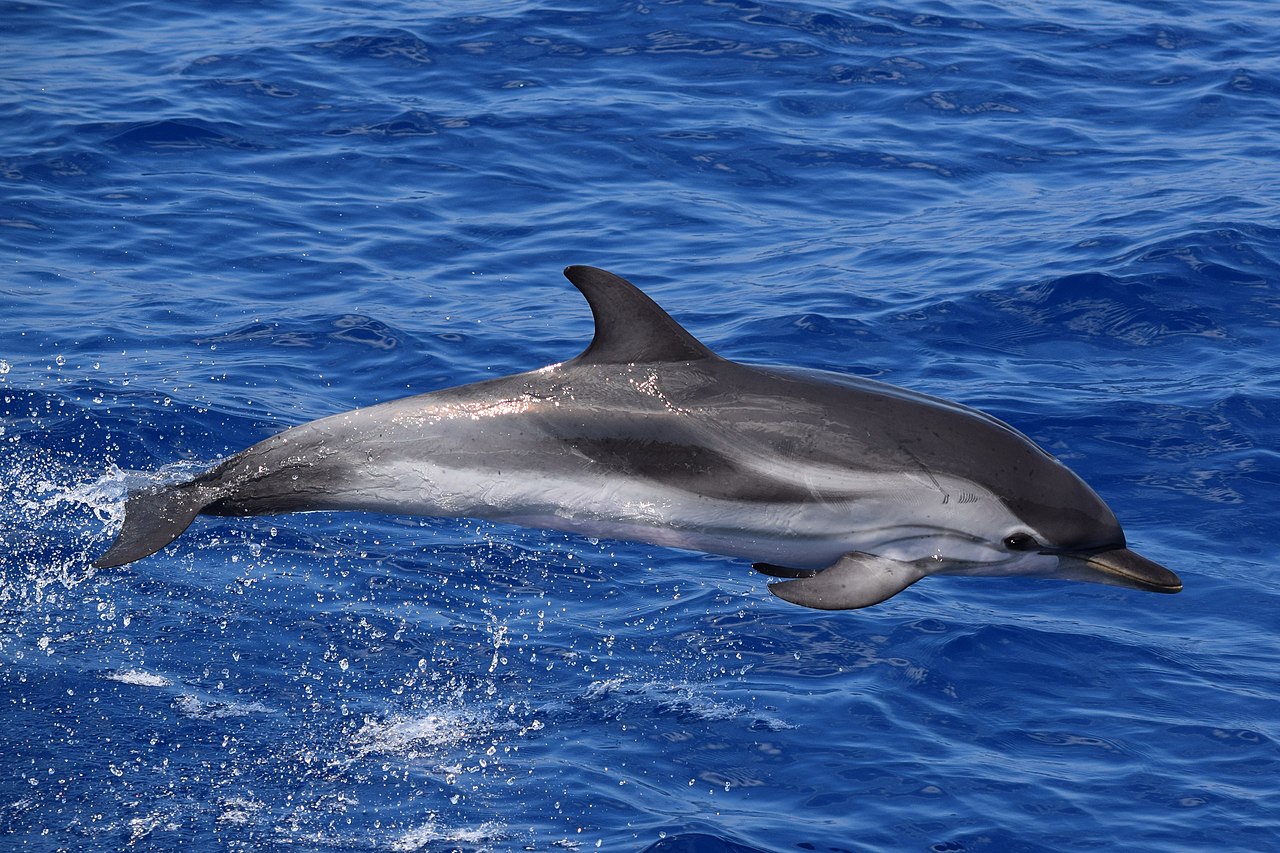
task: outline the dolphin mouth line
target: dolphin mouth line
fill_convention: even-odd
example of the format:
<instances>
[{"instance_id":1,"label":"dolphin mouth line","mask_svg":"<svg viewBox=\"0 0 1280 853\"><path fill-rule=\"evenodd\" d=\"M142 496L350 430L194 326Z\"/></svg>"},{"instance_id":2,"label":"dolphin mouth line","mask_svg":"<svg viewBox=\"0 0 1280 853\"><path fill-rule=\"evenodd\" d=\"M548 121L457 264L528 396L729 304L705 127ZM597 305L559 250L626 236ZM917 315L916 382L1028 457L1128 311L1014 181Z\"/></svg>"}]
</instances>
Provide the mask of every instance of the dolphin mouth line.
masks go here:
<instances>
[{"instance_id":1,"label":"dolphin mouth line","mask_svg":"<svg viewBox=\"0 0 1280 853\"><path fill-rule=\"evenodd\" d=\"M1071 555L1080 560L1089 568L1116 579L1124 585L1158 593L1175 594L1183 590L1183 583L1177 575L1163 566L1124 547L1082 554L1078 553Z\"/></svg>"}]
</instances>

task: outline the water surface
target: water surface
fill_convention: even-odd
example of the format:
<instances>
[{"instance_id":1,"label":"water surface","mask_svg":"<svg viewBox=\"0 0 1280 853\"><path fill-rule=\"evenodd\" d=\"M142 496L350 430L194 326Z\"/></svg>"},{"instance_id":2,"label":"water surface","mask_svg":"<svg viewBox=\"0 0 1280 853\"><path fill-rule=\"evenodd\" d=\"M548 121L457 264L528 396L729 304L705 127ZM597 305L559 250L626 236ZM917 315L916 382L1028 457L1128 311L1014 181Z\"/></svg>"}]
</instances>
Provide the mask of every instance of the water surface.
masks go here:
<instances>
[{"instance_id":1,"label":"water surface","mask_svg":"<svg viewBox=\"0 0 1280 853\"><path fill-rule=\"evenodd\" d=\"M0 115L0 421L0 828L24 849L864 851L1268 850L1280 835L1280 609L1274 504L1280 477L1280 205L1278 29L1270 3L1045 3L1041 4L473 3L6 3ZM633 278L714 349L739 360L835 369L957 399L1006 419L1071 465L1110 502L1137 548L1184 577L1179 597L1035 580L928 579L875 609L829 615L774 600L744 561L474 522L344 514L201 520L169 550L119 571L90 570L118 524L123 493L156 472L187 474L282 428L340 410L564 360L587 344L591 316L559 268L591 263Z\"/></svg>"}]
</instances>

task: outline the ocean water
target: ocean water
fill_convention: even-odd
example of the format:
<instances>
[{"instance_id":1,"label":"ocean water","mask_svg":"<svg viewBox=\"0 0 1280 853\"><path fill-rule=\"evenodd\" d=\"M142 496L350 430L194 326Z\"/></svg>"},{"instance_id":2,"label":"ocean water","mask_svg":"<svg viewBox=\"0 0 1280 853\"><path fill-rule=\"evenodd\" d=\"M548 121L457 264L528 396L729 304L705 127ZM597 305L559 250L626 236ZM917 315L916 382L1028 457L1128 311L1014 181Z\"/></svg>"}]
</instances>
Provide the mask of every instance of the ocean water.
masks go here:
<instances>
[{"instance_id":1,"label":"ocean water","mask_svg":"<svg viewBox=\"0 0 1280 853\"><path fill-rule=\"evenodd\" d=\"M5 2L0 10L0 700L0 831L6 847L31 850L559 851L1256 851L1280 848L1280 577L1276 502L1280 465L1280 20L1264 0L854 3L658 2ZM569 262L602 265L636 281L711 347L732 359L848 371L959 400L1006 419L1066 461L1110 502L1135 547L1183 576L1178 597L1054 581L931 578L870 610L822 614L777 601L745 561L472 521L343 514L203 519L163 553L116 571L89 568L117 530L126 488L193 471L286 427L348 408L535 367L575 356L590 338L590 312L558 271Z\"/></svg>"}]
</instances>

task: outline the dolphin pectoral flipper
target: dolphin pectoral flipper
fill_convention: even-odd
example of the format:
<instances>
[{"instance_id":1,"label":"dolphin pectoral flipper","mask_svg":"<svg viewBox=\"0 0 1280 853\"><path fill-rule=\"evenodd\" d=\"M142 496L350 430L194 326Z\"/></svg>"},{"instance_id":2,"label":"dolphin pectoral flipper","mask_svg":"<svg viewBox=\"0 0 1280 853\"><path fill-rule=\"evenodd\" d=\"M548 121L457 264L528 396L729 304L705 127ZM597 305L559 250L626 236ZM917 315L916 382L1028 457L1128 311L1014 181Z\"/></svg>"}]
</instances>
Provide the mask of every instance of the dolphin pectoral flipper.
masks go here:
<instances>
[{"instance_id":1,"label":"dolphin pectoral flipper","mask_svg":"<svg viewBox=\"0 0 1280 853\"><path fill-rule=\"evenodd\" d=\"M94 568L110 568L126 564L159 551L179 536L191 523L208 501L206 491L190 482L129 495L125 504L123 525L109 550L93 563Z\"/></svg>"},{"instance_id":2,"label":"dolphin pectoral flipper","mask_svg":"<svg viewBox=\"0 0 1280 853\"><path fill-rule=\"evenodd\" d=\"M768 590L783 600L806 607L827 610L857 609L883 602L928 574L919 562L907 562L859 552L852 552L844 555L832 565L812 576L771 584Z\"/></svg>"}]
</instances>

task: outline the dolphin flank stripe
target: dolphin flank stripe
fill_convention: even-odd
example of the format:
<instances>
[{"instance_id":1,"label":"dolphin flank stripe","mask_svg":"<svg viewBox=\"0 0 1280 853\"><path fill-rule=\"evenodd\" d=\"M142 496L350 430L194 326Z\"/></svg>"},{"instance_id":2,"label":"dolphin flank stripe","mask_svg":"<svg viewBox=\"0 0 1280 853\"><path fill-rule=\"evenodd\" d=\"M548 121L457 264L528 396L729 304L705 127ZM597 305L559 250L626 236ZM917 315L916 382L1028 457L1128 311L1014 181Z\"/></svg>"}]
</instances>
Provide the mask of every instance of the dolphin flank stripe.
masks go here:
<instances>
[{"instance_id":1,"label":"dolphin flank stripe","mask_svg":"<svg viewBox=\"0 0 1280 853\"><path fill-rule=\"evenodd\" d=\"M595 267L570 266L564 274L585 295L595 322L594 338L578 357L546 368L343 412L286 430L232 456L192 480L128 495L121 530L95 567L117 567L155 553L182 534L198 515L255 515L317 510L351 510L496 520L748 558L761 573L782 579L768 588L781 599L816 609L850 609L879 603L928 575L1019 575L1099 582L1158 592L1178 592L1182 584L1175 574L1127 548L1122 530L1108 507L1080 478L1009 425L959 404L853 376L737 363L714 354L627 280Z\"/></svg>"}]
</instances>

